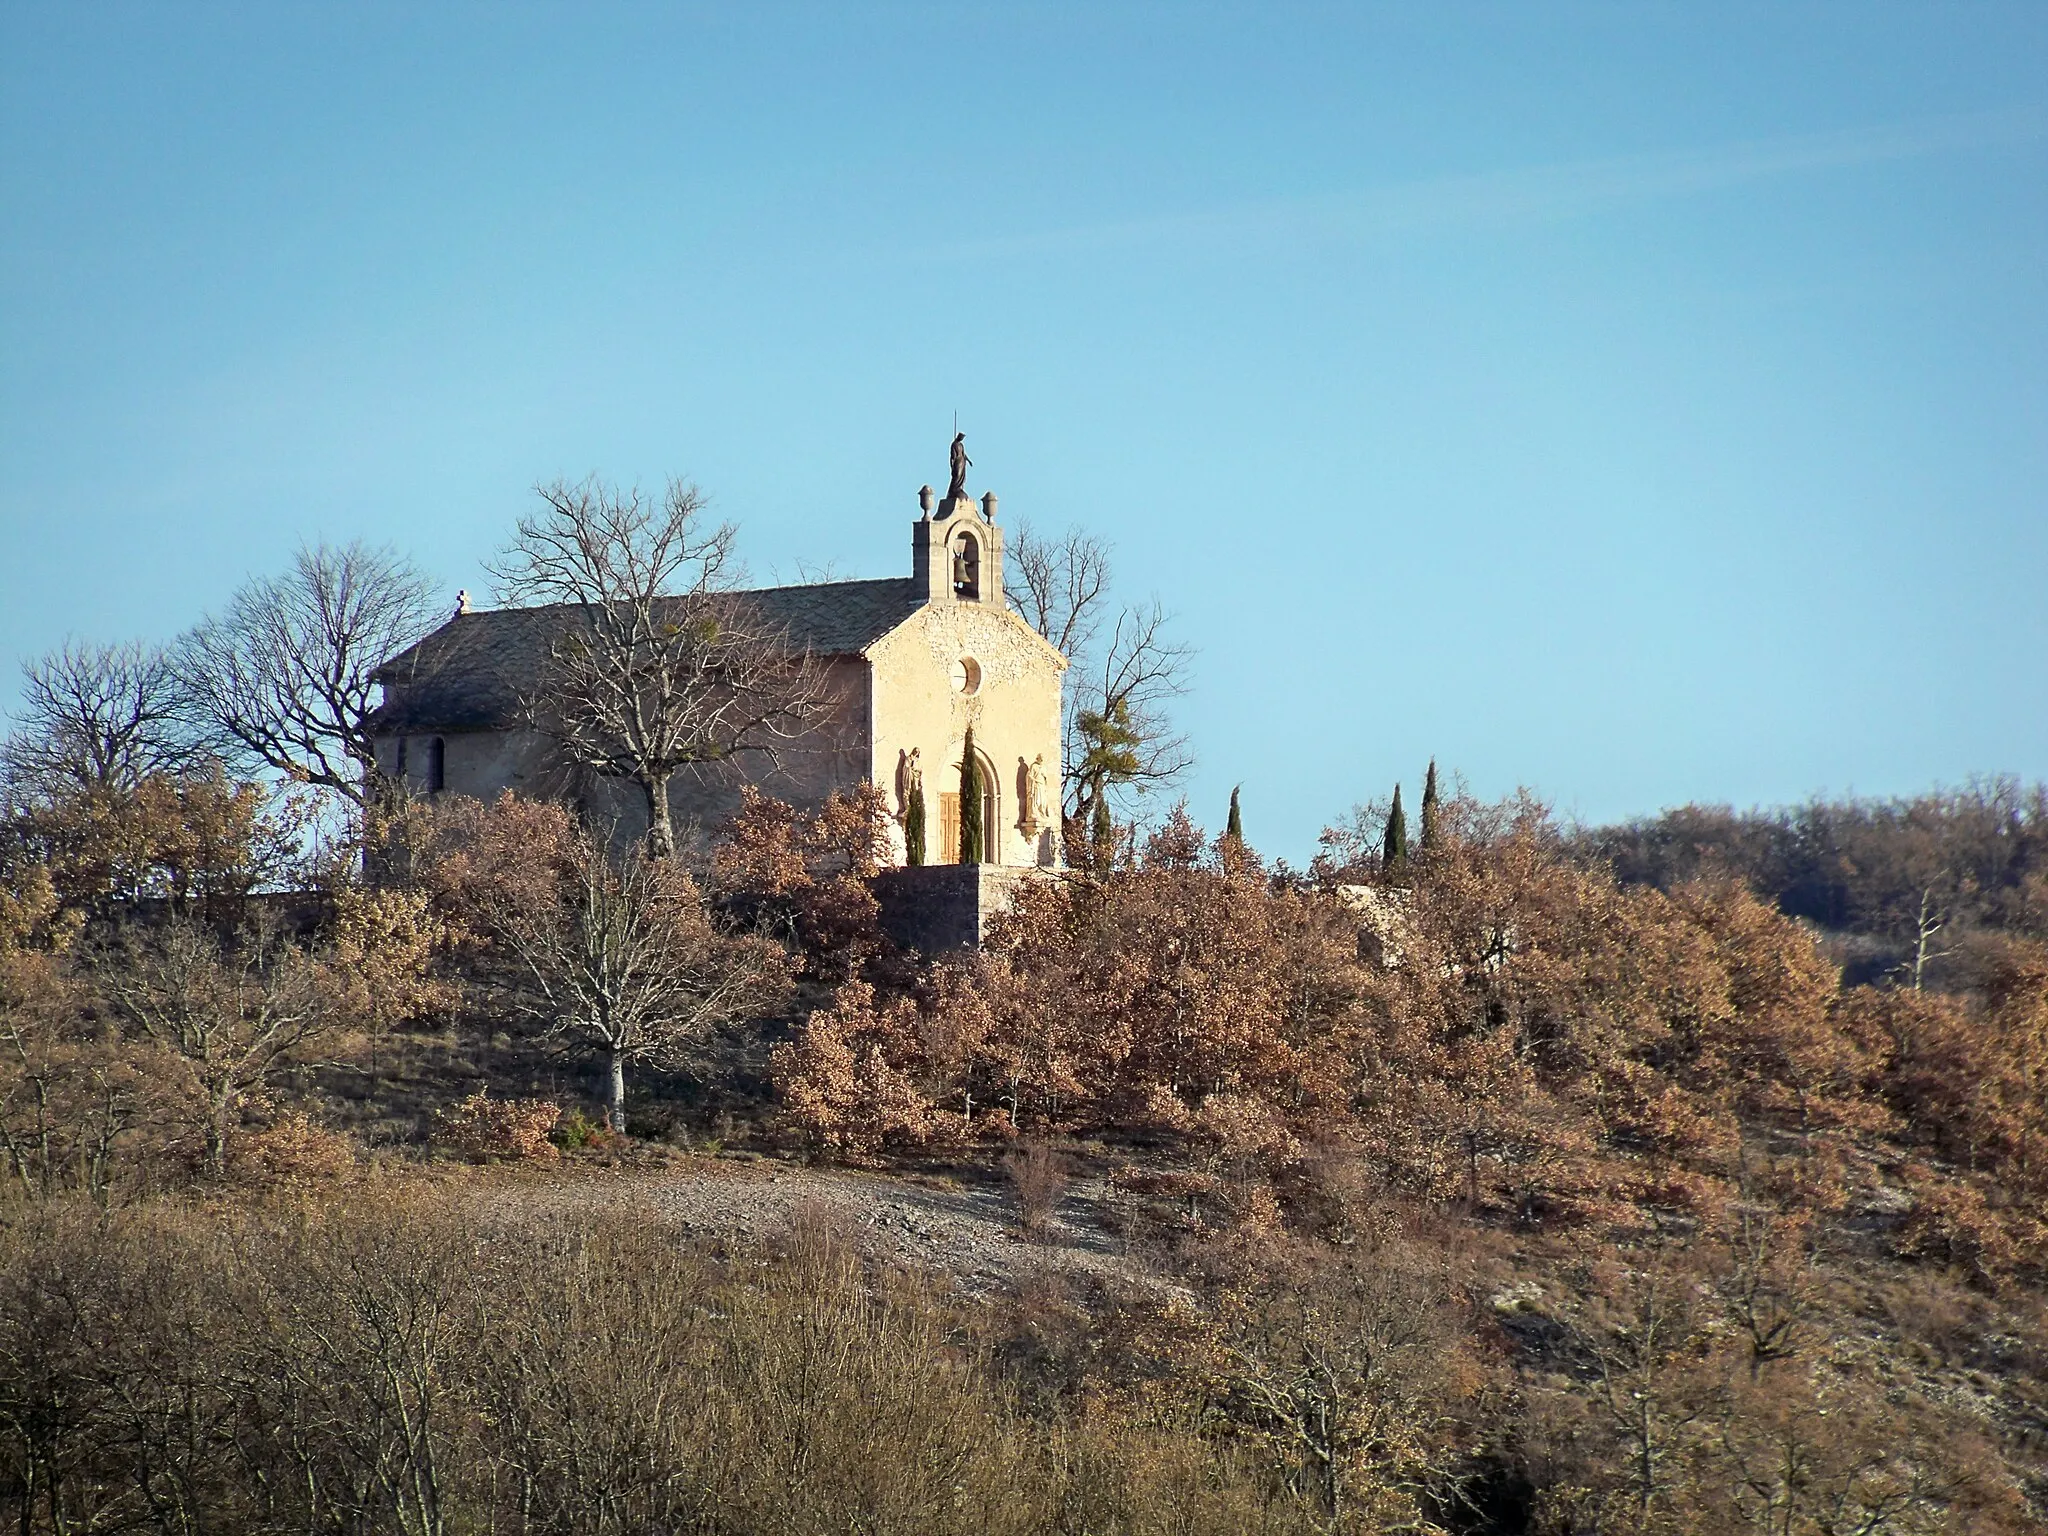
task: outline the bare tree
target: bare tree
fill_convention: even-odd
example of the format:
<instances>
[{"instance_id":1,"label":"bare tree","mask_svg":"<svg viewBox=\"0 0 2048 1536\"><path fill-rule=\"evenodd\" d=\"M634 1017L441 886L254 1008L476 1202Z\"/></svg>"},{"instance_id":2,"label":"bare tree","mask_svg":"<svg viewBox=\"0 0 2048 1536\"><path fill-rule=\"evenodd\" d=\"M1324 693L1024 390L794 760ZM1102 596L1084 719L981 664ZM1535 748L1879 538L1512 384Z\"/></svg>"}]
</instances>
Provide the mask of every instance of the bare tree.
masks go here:
<instances>
[{"instance_id":1,"label":"bare tree","mask_svg":"<svg viewBox=\"0 0 2048 1536\"><path fill-rule=\"evenodd\" d=\"M781 950L765 940L724 935L713 926L696 885L676 861L655 859L636 847L617 863L608 857L601 838L587 835L575 848L552 900L512 899L497 904L486 920L519 972L515 1004L549 1036L572 1050L596 1054L607 1064L609 1080L608 1124L623 1131L627 1065L672 1066L683 1048L717 1027L771 1006L789 982Z\"/></svg>"},{"instance_id":2,"label":"bare tree","mask_svg":"<svg viewBox=\"0 0 2048 1536\"><path fill-rule=\"evenodd\" d=\"M492 568L507 603L567 605L564 627L522 703L527 719L573 766L636 784L646 800L649 855L664 859L675 852L669 786L678 772L754 754L776 761L779 750L815 712L822 680L818 665L735 591L734 526L707 524L700 492L675 480L658 500L592 480L539 487L541 510L519 520L515 541Z\"/></svg>"},{"instance_id":3,"label":"bare tree","mask_svg":"<svg viewBox=\"0 0 2048 1536\"><path fill-rule=\"evenodd\" d=\"M1027 525L1017 526L1008 551L1005 591L1018 613L1061 652L1073 659L1089 651L1100 631L1111 585L1109 547L1100 539L1073 528L1057 539L1041 537Z\"/></svg>"},{"instance_id":4,"label":"bare tree","mask_svg":"<svg viewBox=\"0 0 2048 1536\"><path fill-rule=\"evenodd\" d=\"M1350 1254L1320 1271L1275 1287L1235 1310L1225 1342L1222 1408L1240 1431L1265 1444L1296 1496L1319 1508L1331 1528L1420 1529L1431 1497L1452 1485L1445 1412L1452 1344L1442 1324L1444 1301L1437 1279L1409 1254Z\"/></svg>"},{"instance_id":5,"label":"bare tree","mask_svg":"<svg viewBox=\"0 0 2048 1536\"><path fill-rule=\"evenodd\" d=\"M101 986L122 1016L160 1046L180 1069L203 1144L206 1163L217 1176L225 1170L228 1142L240 1122L243 1107L293 1055L337 1021L339 1010L316 962L299 948L262 929L228 945L199 924L177 918L148 939L133 939L100 970Z\"/></svg>"},{"instance_id":6,"label":"bare tree","mask_svg":"<svg viewBox=\"0 0 2048 1536\"><path fill-rule=\"evenodd\" d=\"M1646 1530L1678 1497L1688 1474L1685 1465L1689 1428L1709 1408L1708 1379L1693 1368L1706 1338L1694 1311L1693 1282L1672 1273L1652 1271L1628 1274L1618 1297L1591 1299L1580 1337L1594 1373L1590 1386L1594 1406L1614 1437L1612 1468L1637 1528Z\"/></svg>"},{"instance_id":7,"label":"bare tree","mask_svg":"<svg viewBox=\"0 0 2048 1536\"><path fill-rule=\"evenodd\" d=\"M161 647L135 642L105 645L76 641L25 664L20 726L0 748L0 763L14 787L44 800L103 789L132 789L147 776L183 767L193 756L188 732L181 728L179 682L168 655Z\"/></svg>"},{"instance_id":8,"label":"bare tree","mask_svg":"<svg viewBox=\"0 0 2048 1536\"><path fill-rule=\"evenodd\" d=\"M48 1200L67 1190L83 1190L102 1208L109 1203L119 1161L117 1151L146 1113L155 1089L154 1076L133 1049L95 1036L79 987L55 965L16 964L1 971L0 990L0 1163L12 1172L12 1184L29 1200Z\"/></svg>"},{"instance_id":9,"label":"bare tree","mask_svg":"<svg viewBox=\"0 0 2048 1536\"><path fill-rule=\"evenodd\" d=\"M377 790L372 741L365 727L381 663L421 638L440 615L434 585L396 553L355 542L339 548L323 544L300 550L289 574L250 581L235 594L221 616L210 616L182 639L174 656L192 717L209 745L230 760L331 791L356 810L368 806Z\"/></svg>"},{"instance_id":10,"label":"bare tree","mask_svg":"<svg viewBox=\"0 0 2048 1536\"><path fill-rule=\"evenodd\" d=\"M1172 783L1193 764L1188 741L1170 719L1170 702L1185 692L1193 649L1168 636L1169 617L1159 602L1113 607L1109 545L1077 529L1051 540L1020 524L1011 540L1005 589L1015 611L1070 659L1063 709L1063 812L1070 828L1087 826L1097 806L1125 788L1141 793Z\"/></svg>"}]
</instances>

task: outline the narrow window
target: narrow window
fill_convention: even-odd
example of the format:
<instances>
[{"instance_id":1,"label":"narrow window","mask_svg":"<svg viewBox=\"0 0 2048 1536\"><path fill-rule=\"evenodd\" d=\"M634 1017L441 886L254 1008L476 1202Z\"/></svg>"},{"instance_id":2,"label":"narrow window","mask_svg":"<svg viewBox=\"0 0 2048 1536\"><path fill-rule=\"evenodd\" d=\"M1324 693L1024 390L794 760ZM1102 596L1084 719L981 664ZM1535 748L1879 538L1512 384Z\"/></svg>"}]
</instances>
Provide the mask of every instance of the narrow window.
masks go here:
<instances>
[{"instance_id":1,"label":"narrow window","mask_svg":"<svg viewBox=\"0 0 2048 1536\"><path fill-rule=\"evenodd\" d=\"M428 745L426 772L427 789L429 793L440 793L445 787L445 743L443 738L436 737L431 739Z\"/></svg>"}]
</instances>

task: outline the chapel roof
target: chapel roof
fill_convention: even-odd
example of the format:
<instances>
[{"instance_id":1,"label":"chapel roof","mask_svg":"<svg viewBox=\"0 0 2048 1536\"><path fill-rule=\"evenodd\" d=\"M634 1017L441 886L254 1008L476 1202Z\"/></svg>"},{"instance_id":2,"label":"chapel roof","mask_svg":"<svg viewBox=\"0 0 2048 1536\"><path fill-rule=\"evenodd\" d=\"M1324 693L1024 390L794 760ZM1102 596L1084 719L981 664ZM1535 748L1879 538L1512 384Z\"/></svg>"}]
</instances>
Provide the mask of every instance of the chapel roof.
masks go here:
<instances>
[{"instance_id":1,"label":"chapel roof","mask_svg":"<svg viewBox=\"0 0 2048 1536\"><path fill-rule=\"evenodd\" d=\"M373 735L420 729L449 730L505 728L517 719L519 694L533 688L553 641L569 627L576 604L463 612L380 666L376 676L387 688L386 700L367 721ZM787 634L790 649L822 656L856 656L904 622L925 600L912 578L885 578L753 589L732 595L750 602L767 628Z\"/></svg>"}]
</instances>

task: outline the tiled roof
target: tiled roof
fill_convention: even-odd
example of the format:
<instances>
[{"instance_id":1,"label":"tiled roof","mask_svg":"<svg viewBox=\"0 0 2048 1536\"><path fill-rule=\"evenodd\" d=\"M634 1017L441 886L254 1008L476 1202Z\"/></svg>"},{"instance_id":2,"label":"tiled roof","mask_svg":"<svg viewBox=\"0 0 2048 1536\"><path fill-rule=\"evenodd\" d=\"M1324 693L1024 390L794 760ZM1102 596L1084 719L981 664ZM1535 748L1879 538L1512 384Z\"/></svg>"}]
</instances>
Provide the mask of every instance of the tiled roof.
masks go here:
<instances>
[{"instance_id":1,"label":"tiled roof","mask_svg":"<svg viewBox=\"0 0 2048 1536\"><path fill-rule=\"evenodd\" d=\"M471 612L459 615L382 665L377 676L386 684L386 700L369 721L373 734L432 729L451 730L503 728L515 720L519 694L534 685L549 649L577 611L574 604ZM757 589L735 595L751 602L769 629L786 633L790 647L823 656L858 654L902 623L922 602L916 583L907 577Z\"/></svg>"}]
</instances>

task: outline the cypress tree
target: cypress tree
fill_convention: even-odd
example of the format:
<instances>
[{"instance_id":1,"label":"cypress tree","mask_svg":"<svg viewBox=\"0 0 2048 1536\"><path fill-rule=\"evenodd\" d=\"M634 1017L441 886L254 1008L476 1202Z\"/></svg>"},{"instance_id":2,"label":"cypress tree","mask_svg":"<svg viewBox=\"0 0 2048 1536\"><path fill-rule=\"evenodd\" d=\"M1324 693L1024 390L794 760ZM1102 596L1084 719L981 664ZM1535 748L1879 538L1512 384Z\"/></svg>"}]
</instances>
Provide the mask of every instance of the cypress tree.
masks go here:
<instances>
[{"instance_id":1,"label":"cypress tree","mask_svg":"<svg viewBox=\"0 0 2048 1536\"><path fill-rule=\"evenodd\" d=\"M1225 832L1225 836L1241 845L1243 841L1243 833L1239 802L1241 786L1234 786L1231 795Z\"/></svg>"},{"instance_id":2,"label":"cypress tree","mask_svg":"<svg viewBox=\"0 0 2048 1536\"><path fill-rule=\"evenodd\" d=\"M974 748L971 724L966 733L960 772L960 833L959 862L963 864L978 864L984 861L983 790L981 773Z\"/></svg>"},{"instance_id":3,"label":"cypress tree","mask_svg":"<svg viewBox=\"0 0 2048 1536\"><path fill-rule=\"evenodd\" d=\"M1408 844L1407 833L1400 786L1397 782L1385 831L1383 847L1383 872L1391 879L1405 873Z\"/></svg>"},{"instance_id":4,"label":"cypress tree","mask_svg":"<svg viewBox=\"0 0 2048 1536\"><path fill-rule=\"evenodd\" d=\"M905 816L906 864L912 867L923 866L927 861L925 799L921 775L912 781Z\"/></svg>"},{"instance_id":5,"label":"cypress tree","mask_svg":"<svg viewBox=\"0 0 2048 1536\"><path fill-rule=\"evenodd\" d=\"M1436 765L1433 758L1429 762L1421 806L1420 847L1425 852L1434 850L1438 844L1440 807Z\"/></svg>"},{"instance_id":6,"label":"cypress tree","mask_svg":"<svg viewBox=\"0 0 2048 1536\"><path fill-rule=\"evenodd\" d=\"M1090 842L1094 864L1099 872L1107 872L1114 855L1114 828L1105 797L1098 791L1094 802L1091 819Z\"/></svg>"}]
</instances>

